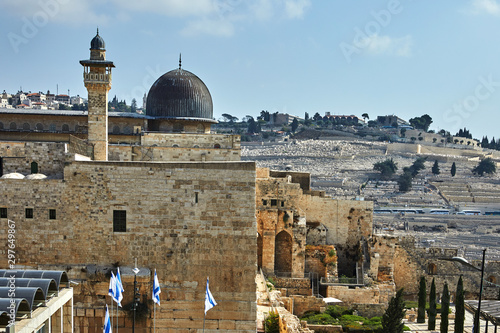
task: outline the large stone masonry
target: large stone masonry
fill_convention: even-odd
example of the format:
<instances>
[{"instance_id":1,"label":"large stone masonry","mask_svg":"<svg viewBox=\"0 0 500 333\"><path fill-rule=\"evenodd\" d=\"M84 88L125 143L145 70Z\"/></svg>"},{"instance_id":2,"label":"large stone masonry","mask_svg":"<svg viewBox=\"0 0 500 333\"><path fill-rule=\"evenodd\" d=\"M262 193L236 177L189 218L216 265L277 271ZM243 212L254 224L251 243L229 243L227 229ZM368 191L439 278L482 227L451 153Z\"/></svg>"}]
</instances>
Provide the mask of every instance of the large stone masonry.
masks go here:
<instances>
[{"instance_id":1,"label":"large stone masonry","mask_svg":"<svg viewBox=\"0 0 500 333\"><path fill-rule=\"evenodd\" d=\"M88 332L101 330L103 311L93 310L103 308L109 282L108 278L92 278L81 271L93 265L102 266L119 265L133 267L134 258L138 258L138 266L157 271L162 288L162 308L157 314L157 329L171 332L202 331L206 278L210 275L210 288L218 305L207 314L206 328L227 332L256 332L255 276L257 265L256 255L257 251L255 213L255 166L254 162L185 163L93 162L68 162L64 169L64 180L0 180L0 200L2 207L7 208L8 218L16 222L16 258L18 263L27 268L67 267L71 278L81 279L81 293L77 295L76 332ZM114 215L116 211L125 212L125 231L114 231ZM148 299L151 276L146 276L139 282ZM26 217L26 208L33 209L33 218ZM7 233L1 232L0 242L7 242ZM49 210L56 210L56 219L50 219ZM118 323L130 327L130 322L125 320ZM6 247L0 250L0 255L6 256ZM4 227L8 219L0 219Z\"/></svg>"}]
</instances>

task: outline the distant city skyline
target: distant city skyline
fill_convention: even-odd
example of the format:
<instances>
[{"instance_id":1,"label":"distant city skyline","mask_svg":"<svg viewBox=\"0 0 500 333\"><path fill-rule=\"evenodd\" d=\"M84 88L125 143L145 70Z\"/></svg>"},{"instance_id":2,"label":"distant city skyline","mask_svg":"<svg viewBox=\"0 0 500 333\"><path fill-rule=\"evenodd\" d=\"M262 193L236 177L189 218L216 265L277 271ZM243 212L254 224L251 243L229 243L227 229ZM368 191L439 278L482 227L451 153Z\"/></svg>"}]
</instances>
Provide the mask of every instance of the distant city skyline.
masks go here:
<instances>
[{"instance_id":1,"label":"distant city skyline","mask_svg":"<svg viewBox=\"0 0 500 333\"><path fill-rule=\"evenodd\" d=\"M465 126L477 140L484 136L500 138L498 126L500 103L500 0L439 1L381 0L338 1L322 2L307 0L220 0L162 1L146 0L139 3L131 0L87 1L59 0L5 0L0 3L1 49L2 73L0 77L0 90L15 94L22 85L24 91L56 93L57 85L60 93L87 97L82 76L83 69L78 61L89 58L90 40L95 36L97 26L106 44L107 58L115 63L110 99L116 96L130 104L133 97L141 107L142 98L156 79L166 72L178 67L179 54L182 53L182 67L200 77L210 90L214 103L214 118L219 119L224 112L242 119L245 115L258 116L261 110L286 113L303 117L305 113L368 115L373 119L379 116L395 114L406 120L428 113L433 119L430 130L446 129L453 134Z\"/></svg>"}]
</instances>

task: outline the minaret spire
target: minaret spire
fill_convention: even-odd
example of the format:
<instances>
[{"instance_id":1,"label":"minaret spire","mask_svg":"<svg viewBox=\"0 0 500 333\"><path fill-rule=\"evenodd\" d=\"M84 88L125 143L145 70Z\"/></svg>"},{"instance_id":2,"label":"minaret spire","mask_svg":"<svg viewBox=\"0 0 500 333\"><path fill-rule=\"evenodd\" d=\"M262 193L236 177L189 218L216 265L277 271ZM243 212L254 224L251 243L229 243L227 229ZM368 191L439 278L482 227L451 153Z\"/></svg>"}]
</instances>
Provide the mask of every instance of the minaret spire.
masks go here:
<instances>
[{"instance_id":1,"label":"minaret spire","mask_svg":"<svg viewBox=\"0 0 500 333\"><path fill-rule=\"evenodd\" d=\"M180 52L179 59L179 69L181 69L181 61L182 63L181 58L181 54Z\"/></svg>"}]
</instances>

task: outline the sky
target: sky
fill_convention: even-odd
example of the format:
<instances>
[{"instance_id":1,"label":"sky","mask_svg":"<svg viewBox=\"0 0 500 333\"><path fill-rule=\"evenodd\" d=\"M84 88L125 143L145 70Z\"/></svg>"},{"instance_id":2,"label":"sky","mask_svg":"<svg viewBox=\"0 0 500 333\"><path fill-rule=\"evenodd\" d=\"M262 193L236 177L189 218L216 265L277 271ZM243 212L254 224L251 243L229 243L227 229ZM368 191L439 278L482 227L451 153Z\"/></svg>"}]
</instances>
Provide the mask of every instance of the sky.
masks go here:
<instances>
[{"instance_id":1,"label":"sky","mask_svg":"<svg viewBox=\"0 0 500 333\"><path fill-rule=\"evenodd\" d=\"M142 107L142 96L161 75L178 67L179 54L182 53L182 67L201 78L211 92L216 120L225 112L241 119L248 115L256 117L263 111L288 113L299 116L330 113L362 116L366 112L372 120L378 116L395 114L406 120L429 113L433 120L430 130L444 129L454 134L465 126L478 140L484 136L500 138L500 0L355 0L35 0L0 0L0 89L14 94L22 87L23 91L47 91L86 96L80 60L89 58L90 41L95 36L97 27L106 44L106 58L114 62L112 89L109 94L129 103L134 97Z\"/></svg>"}]
</instances>

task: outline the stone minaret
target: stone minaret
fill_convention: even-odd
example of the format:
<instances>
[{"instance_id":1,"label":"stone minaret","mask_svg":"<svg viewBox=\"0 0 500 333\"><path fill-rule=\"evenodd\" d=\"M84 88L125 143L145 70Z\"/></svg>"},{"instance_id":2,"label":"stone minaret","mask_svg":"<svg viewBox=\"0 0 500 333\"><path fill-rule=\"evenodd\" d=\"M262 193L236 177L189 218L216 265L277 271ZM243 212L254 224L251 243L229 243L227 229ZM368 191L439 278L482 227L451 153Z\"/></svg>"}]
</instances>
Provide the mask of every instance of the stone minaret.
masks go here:
<instances>
[{"instance_id":1,"label":"stone minaret","mask_svg":"<svg viewBox=\"0 0 500 333\"><path fill-rule=\"evenodd\" d=\"M90 55L90 60L81 60L80 63L84 68L84 84L88 91L88 140L94 147L94 160L103 161L107 161L108 155L108 92L111 87L111 68L114 67L113 62L105 60L105 53L106 53L104 40L100 37L97 29L97 35L91 40Z\"/></svg>"}]
</instances>

